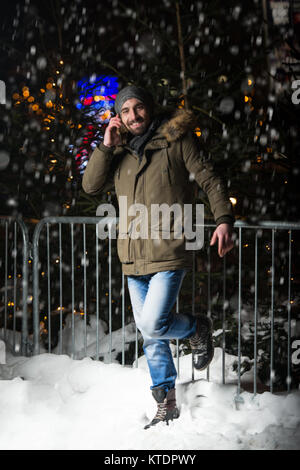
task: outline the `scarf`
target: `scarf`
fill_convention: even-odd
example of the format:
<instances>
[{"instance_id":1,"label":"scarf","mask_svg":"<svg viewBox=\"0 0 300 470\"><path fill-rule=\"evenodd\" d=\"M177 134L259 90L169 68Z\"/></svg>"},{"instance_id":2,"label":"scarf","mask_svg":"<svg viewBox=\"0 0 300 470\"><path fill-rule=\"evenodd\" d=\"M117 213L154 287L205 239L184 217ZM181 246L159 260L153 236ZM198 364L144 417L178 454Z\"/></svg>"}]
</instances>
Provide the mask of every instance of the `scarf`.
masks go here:
<instances>
[{"instance_id":1,"label":"scarf","mask_svg":"<svg viewBox=\"0 0 300 470\"><path fill-rule=\"evenodd\" d=\"M161 117L156 117L149 126L147 130L142 135L134 136L129 142L129 146L139 157L139 161L141 162L145 146L147 143L153 136L155 132L160 125L162 121Z\"/></svg>"}]
</instances>

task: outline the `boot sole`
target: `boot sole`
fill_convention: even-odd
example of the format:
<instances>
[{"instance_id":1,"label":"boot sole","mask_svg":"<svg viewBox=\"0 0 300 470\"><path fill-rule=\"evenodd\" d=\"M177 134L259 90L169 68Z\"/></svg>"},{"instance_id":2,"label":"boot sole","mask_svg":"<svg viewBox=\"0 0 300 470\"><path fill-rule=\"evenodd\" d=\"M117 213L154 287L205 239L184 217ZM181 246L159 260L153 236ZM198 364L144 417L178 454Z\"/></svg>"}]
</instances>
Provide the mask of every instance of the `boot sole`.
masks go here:
<instances>
[{"instance_id":1,"label":"boot sole","mask_svg":"<svg viewBox=\"0 0 300 470\"><path fill-rule=\"evenodd\" d=\"M144 427L145 430L150 428L160 423L165 422L167 426L168 424L169 426L169 422L175 420L173 419L178 419L180 417L180 413L178 409L177 412L173 414L175 415L168 417L167 419L161 420L156 421L158 422L152 423L152 422L148 424Z\"/></svg>"}]
</instances>

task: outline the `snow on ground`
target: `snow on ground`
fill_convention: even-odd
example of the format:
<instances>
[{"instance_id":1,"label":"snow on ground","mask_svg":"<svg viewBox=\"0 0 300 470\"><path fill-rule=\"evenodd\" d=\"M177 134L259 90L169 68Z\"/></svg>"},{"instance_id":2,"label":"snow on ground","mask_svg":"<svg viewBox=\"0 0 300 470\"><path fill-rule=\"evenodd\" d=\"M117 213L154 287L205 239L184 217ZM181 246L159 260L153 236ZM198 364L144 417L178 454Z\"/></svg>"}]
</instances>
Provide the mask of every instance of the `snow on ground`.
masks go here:
<instances>
[{"instance_id":1,"label":"snow on ground","mask_svg":"<svg viewBox=\"0 0 300 470\"><path fill-rule=\"evenodd\" d=\"M235 357L226 355L226 385L221 381L222 351L216 347L215 357L210 367L210 381L206 381L206 372L195 372L195 381L191 382L191 356L180 357L180 378L177 385L177 398L181 411L181 417L167 425L163 423L147 430L142 429L147 421L153 418L156 407L150 391L150 380L144 356L138 360L138 368L123 367L117 363L107 364L87 358L73 360L68 355L42 354L31 358L14 357L7 353L6 364L0 365L0 449L53 449L156 450L246 449L300 449L300 391L294 391L288 395L265 392L253 398L253 394L245 391L241 393L244 403L236 409L234 398L236 394L236 375L232 368Z\"/></svg>"}]
</instances>

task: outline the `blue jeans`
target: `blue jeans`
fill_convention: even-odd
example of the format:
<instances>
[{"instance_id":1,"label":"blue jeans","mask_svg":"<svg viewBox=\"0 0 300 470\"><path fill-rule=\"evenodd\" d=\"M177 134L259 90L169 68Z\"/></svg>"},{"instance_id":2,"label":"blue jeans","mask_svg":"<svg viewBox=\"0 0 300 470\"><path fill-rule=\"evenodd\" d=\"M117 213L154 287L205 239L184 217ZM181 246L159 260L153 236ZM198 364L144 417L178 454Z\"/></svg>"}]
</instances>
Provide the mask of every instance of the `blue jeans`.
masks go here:
<instances>
[{"instance_id":1,"label":"blue jeans","mask_svg":"<svg viewBox=\"0 0 300 470\"><path fill-rule=\"evenodd\" d=\"M181 339L189 337L195 333L196 329L196 323L195 318L190 315L182 314L172 314L171 310L175 302L181 286L186 270L178 270L164 271L146 275L132 276L127 276L129 292L135 320L137 328L139 329L144 339L143 348L147 361L153 385L149 388L162 387L167 391L175 386L175 382L177 375L169 343L169 339Z\"/></svg>"}]
</instances>

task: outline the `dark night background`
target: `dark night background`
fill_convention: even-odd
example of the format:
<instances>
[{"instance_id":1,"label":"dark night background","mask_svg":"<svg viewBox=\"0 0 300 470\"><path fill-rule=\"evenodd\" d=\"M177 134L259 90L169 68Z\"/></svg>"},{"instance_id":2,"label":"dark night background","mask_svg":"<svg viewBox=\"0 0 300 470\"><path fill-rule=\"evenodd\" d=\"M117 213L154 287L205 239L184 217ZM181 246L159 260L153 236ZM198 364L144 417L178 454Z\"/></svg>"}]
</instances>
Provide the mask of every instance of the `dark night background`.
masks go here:
<instances>
[{"instance_id":1,"label":"dark night background","mask_svg":"<svg viewBox=\"0 0 300 470\"><path fill-rule=\"evenodd\" d=\"M177 107L184 97L175 1L143 3L134 1L50 1L12 2L5 5L1 29L1 78L6 82L8 106L1 106L1 145L9 155L9 166L0 172L2 213L39 218L44 215L80 214L86 199L81 190L82 171L78 171L74 156L82 142L90 117L76 109L78 81L93 74L107 74L116 77L121 88L129 81L148 86L155 95L158 102ZM186 104L190 104L198 119L201 132L200 140L207 152L211 154L229 183L230 195L237 199L236 216L245 220L298 220L299 190L299 106L291 103L291 84L299 72L299 66L282 65L287 62L299 61L298 23L291 19L292 12L287 12L288 22L274 26L270 4L264 21L261 2L228 2L214 1L210 2L179 2L184 54L187 91ZM53 109L45 108L40 91L49 78L54 78L60 59L64 62L59 71L62 78L61 97L56 93ZM22 95L23 86L28 86L35 103L40 103L40 115L34 112ZM52 115L51 131L46 132L42 124L48 113ZM83 207L93 215L99 200L93 205ZM21 104L11 97L21 92ZM47 62L42 68L37 65L40 57ZM54 154L57 161L55 165L51 164ZM70 145L75 146L70 156ZM246 86L250 76L251 86Z\"/></svg>"},{"instance_id":2,"label":"dark night background","mask_svg":"<svg viewBox=\"0 0 300 470\"><path fill-rule=\"evenodd\" d=\"M150 2L109 0L99 2L88 0L28 0L17 2L7 2L1 6L0 47L0 79L6 83L6 105L0 105L0 216L22 216L32 228L44 216L77 215L94 216L100 202L116 201L113 191L94 197L84 194L81 188L82 172L92 149L91 141L102 138L107 122L101 122L90 104L78 109L80 103L78 82L93 77L110 76L117 80L120 89L129 82L148 87L160 105L176 108L185 106L193 110L198 124L195 130L204 152L212 158L227 184L237 220L252 223L267 221L299 222L299 176L300 172L299 105L292 102L292 83L300 78L299 14L298 2L290 0L288 9L276 15L279 2L263 1L241 2L230 0L194 1L154 0ZM262 244L259 296L265 301L270 288L270 236ZM299 238L296 229L293 233L293 318L299 318ZM196 302L207 304L205 262L200 255L196 261ZM286 243L278 236L276 275L286 279L287 271ZM245 264L247 278L243 300L253 298L253 266ZM253 240L244 239L243 260L253 259ZM222 267L218 258L213 266L215 296L217 294L219 277ZM199 189L198 200L206 204L206 221L213 222L205 194ZM277 299L286 299L287 286L278 282L276 293ZM232 324L233 339L231 347L236 354L236 318ZM237 249L229 255L228 264L237 262ZM230 295L236 294L237 279L233 277ZM183 296L190 300L190 279ZM213 308L222 315L221 299ZM282 340L282 329L278 328L278 345ZM265 302L264 312L268 312L269 300ZM82 266L78 278L82 282ZM283 316L281 306L277 314ZM55 252L52 266L55 270ZM265 378L270 373L264 369ZM285 372L280 376L285 382ZM178 33L180 25L182 38Z\"/></svg>"}]
</instances>

